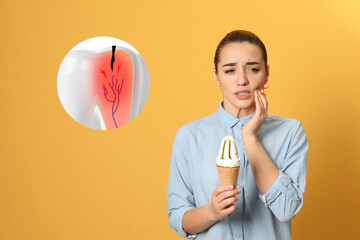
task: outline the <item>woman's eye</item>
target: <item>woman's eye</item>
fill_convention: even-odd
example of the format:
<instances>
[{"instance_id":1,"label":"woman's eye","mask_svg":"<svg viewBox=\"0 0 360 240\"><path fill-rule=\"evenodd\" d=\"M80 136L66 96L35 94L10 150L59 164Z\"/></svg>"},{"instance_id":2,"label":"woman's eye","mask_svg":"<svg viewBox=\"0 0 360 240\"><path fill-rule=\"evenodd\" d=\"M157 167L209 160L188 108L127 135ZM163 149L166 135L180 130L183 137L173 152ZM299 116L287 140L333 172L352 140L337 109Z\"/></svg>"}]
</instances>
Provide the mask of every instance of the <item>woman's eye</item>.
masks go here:
<instances>
[{"instance_id":1,"label":"woman's eye","mask_svg":"<svg viewBox=\"0 0 360 240\"><path fill-rule=\"evenodd\" d=\"M260 70L256 68L251 68L250 71L253 72L258 72Z\"/></svg>"},{"instance_id":2,"label":"woman's eye","mask_svg":"<svg viewBox=\"0 0 360 240\"><path fill-rule=\"evenodd\" d=\"M225 73L230 73L235 71L232 69L228 69L230 70L226 70Z\"/></svg>"}]
</instances>

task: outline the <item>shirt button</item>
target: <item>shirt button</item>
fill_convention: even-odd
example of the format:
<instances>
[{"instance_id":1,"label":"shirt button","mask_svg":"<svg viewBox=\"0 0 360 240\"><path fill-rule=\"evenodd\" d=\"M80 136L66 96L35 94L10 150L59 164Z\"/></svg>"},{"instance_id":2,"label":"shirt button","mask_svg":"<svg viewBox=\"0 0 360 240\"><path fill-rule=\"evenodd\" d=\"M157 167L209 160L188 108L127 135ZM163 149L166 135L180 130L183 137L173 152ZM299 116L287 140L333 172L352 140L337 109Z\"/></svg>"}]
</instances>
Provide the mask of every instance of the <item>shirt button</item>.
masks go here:
<instances>
[{"instance_id":1,"label":"shirt button","mask_svg":"<svg viewBox=\"0 0 360 240\"><path fill-rule=\"evenodd\" d=\"M242 236L240 233L236 233L235 235L238 239L239 238Z\"/></svg>"}]
</instances>

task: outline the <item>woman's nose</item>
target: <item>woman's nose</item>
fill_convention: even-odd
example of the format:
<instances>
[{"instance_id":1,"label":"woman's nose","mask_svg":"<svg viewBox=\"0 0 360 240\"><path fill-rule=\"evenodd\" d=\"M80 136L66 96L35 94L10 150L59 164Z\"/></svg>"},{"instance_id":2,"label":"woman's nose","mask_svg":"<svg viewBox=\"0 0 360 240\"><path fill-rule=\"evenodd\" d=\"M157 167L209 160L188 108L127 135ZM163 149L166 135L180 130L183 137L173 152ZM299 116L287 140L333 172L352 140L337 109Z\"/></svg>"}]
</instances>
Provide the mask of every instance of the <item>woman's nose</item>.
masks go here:
<instances>
[{"instance_id":1,"label":"woman's nose","mask_svg":"<svg viewBox=\"0 0 360 240\"><path fill-rule=\"evenodd\" d=\"M238 75L237 77L236 84L240 86L245 85L247 85L249 82L247 78L246 73L243 71L238 71Z\"/></svg>"}]
</instances>

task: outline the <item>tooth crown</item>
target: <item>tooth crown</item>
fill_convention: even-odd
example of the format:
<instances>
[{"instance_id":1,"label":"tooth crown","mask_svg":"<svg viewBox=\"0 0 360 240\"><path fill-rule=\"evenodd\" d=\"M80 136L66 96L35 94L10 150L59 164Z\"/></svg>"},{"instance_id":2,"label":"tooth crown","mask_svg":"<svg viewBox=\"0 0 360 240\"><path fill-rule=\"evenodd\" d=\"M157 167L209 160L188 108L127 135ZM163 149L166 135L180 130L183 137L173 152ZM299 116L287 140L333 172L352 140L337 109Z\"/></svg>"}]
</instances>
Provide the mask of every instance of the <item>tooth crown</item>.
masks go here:
<instances>
[{"instance_id":1,"label":"tooth crown","mask_svg":"<svg viewBox=\"0 0 360 240\"><path fill-rule=\"evenodd\" d=\"M225 167L235 167L240 165L240 158L238 155L236 144L234 138L231 136L227 136L222 139L222 140L219 151L216 161L217 165Z\"/></svg>"}]
</instances>

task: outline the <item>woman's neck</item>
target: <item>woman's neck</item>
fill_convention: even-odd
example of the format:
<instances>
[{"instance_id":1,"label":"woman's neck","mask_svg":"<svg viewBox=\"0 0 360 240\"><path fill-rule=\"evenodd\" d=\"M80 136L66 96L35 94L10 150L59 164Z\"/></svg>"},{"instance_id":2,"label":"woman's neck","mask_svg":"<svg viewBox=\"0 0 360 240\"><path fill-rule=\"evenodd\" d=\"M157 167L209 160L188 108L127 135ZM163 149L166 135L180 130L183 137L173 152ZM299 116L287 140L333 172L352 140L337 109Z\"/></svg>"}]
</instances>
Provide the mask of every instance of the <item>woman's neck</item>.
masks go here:
<instances>
[{"instance_id":1,"label":"woman's neck","mask_svg":"<svg viewBox=\"0 0 360 240\"><path fill-rule=\"evenodd\" d=\"M235 117L240 119L245 117L251 114L256 111L256 106L254 105L248 108L238 108L234 106L230 105L227 105L224 101L222 105L225 111L226 111Z\"/></svg>"}]
</instances>

